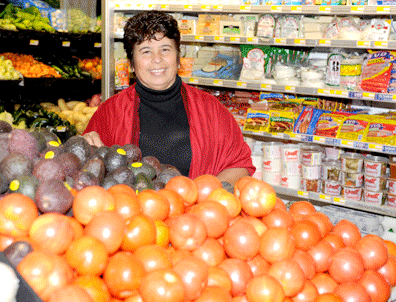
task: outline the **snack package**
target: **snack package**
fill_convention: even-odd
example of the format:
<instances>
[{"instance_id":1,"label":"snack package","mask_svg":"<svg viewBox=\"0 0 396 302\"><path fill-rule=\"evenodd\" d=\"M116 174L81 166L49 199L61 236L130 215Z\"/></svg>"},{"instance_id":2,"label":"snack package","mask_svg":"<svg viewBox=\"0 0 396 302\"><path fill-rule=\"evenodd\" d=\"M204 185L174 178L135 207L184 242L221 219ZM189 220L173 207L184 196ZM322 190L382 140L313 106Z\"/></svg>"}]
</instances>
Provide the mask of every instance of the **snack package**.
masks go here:
<instances>
[{"instance_id":1,"label":"snack package","mask_svg":"<svg viewBox=\"0 0 396 302\"><path fill-rule=\"evenodd\" d=\"M391 75L393 57L390 52L386 51L377 51L379 52L374 52L368 55L367 59L364 62L359 85L361 89L365 91L369 91L381 93L386 93L388 90L389 83Z\"/></svg>"},{"instance_id":2,"label":"snack package","mask_svg":"<svg viewBox=\"0 0 396 302\"><path fill-rule=\"evenodd\" d=\"M305 106L296 120L293 132L296 133L301 133L308 134L312 135L315 134L317 123L320 117L325 111L311 107L307 107Z\"/></svg>"},{"instance_id":3,"label":"snack package","mask_svg":"<svg viewBox=\"0 0 396 302\"><path fill-rule=\"evenodd\" d=\"M330 23L326 29L325 30L324 34L324 38L329 39L336 39L340 32L340 27L338 23L338 19L335 17Z\"/></svg>"},{"instance_id":4,"label":"snack package","mask_svg":"<svg viewBox=\"0 0 396 302\"><path fill-rule=\"evenodd\" d=\"M383 118L379 118L370 122L363 139L363 141L391 145L396 145L396 120L389 119Z\"/></svg>"},{"instance_id":5,"label":"snack package","mask_svg":"<svg viewBox=\"0 0 396 302\"><path fill-rule=\"evenodd\" d=\"M343 123L346 118L352 114L342 112L330 113L324 112L326 113L321 114L319 118L316 126L315 135L335 138L337 135L338 130Z\"/></svg>"},{"instance_id":6,"label":"snack package","mask_svg":"<svg viewBox=\"0 0 396 302\"><path fill-rule=\"evenodd\" d=\"M345 139L357 141L362 141L365 132L368 125L373 119L376 116L365 115L355 114L357 115L352 115L345 119L342 124L339 128L336 137L341 139Z\"/></svg>"},{"instance_id":7,"label":"snack package","mask_svg":"<svg viewBox=\"0 0 396 302\"><path fill-rule=\"evenodd\" d=\"M291 111L275 110L270 110L269 113L269 123L268 132L271 133L291 133L293 130L293 128L295 120L295 113Z\"/></svg>"},{"instance_id":8,"label":"snack package","mask_svg":"<svg viewBox=\"0 0 396 302\"><path fill-rule=\"evenodd\" d=\"M264 110L254 110L250 108L249 108L247 112L247 115L246 120L243 127L243 130L248 131L259 132L263 132L267 131L269 120L269 112Z\"/></svg>"}]
</instances>

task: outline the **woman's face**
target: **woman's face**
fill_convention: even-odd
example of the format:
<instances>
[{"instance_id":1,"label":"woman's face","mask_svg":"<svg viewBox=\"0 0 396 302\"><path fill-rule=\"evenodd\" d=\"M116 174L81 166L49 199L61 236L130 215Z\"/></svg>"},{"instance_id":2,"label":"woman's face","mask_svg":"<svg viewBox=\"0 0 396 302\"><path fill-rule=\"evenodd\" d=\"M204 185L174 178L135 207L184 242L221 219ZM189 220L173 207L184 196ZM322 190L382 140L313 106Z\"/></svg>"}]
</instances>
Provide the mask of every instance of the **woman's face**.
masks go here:
<instances>
[{"instance_id":1,"label":"woman's face","mask_svg":"<svg viewBox=\"0 0 396 302\"><path fill-rule=\"evenodd\" d=\"M175 81L178 68L178 54L173 40L158 34L157 39L147 40L138 45L134 45L134 63L133 70L136 76L143 85L154 90L164 90L171 87Z\"/></svg>"}]
</instances>

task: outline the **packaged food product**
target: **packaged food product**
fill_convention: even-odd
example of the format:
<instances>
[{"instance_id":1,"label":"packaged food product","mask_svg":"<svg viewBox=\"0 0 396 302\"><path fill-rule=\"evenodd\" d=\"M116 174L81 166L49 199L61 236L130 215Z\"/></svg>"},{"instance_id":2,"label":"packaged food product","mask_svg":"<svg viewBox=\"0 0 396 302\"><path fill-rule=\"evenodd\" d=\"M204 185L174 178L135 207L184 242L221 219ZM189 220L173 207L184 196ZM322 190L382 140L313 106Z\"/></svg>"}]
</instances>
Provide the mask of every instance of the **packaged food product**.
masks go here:
<instances>
[{"instance_id":1,"label":"packaged food product","mask_svg":"<svg viewBox=\"0 0 396 302\"><path fill-rule=\"evenodd\" d=\"M363 188L361 187L354 187L342 186L341 196L346 199L349 200L357 201L361 201L362 199Z\"/></svg>"},{"instance_id":2,"label":"packaged food product","mask_svg":"<svg viewBox=\"0 0 396 302\"><path fill-rule=\"evenodd\" d=\"M344 150L338 147L325 147L325 158L328 160L339 160L342 153L343 155L344 151Z\"/></svg>"},{"instance_id":3,"label":"packaged food product","mask_svg":"<svg viewBox=\"0 0 396 302\"><path fill-rule=\"evenodd\" d=\"M356 187L360 187L363 185L364 175L362 172L355 172L350 170L348 171L341 170L341 181L342 185L347 186Z\"/></svg>"},{"instance_id":4,"label":"packaged food product","mask_svg":"<svg viewBox=\"0 0 396 302\"><path fill-rule=\"evenodd\" d=\"M380 51L369 54L364 63L359 85L361 89L365 91L369 91L381 93L385 93L388 91L388 87L391 74L392 64L392 57L390 52L386 51Z\"/></svg>"},{"instance_id":5,"label":"packaged food product","mask_svg":"<svg viewBox=\"0 0 396 302\"><path fill-rule=\"evenodd\" d=\"M390 178L395 179L396 179L396 161L391 161L389 162L390 170Z\"/></svg>"},{"instance_id":6,"label":"packaged food product","mask_svg":"<svg viewBox=\"0 0 396 302\"><path fill-rule=\"evenodd\" d=\"M387 177L378 177L372 176L365 174L364 177L364 184L365 190L374 191L379 191L386 190L387 188L388 181Z\"/></svg>"},{"instance_id":7,"label":"packaged food product","mask_svg":"<svg viewBox=\"0 0 396 302\"><path fill-rule=\"evenodd\" d=\"M396 208L396 195L394 195L388 194L387 206L388 205L390 207Z\"/></svg>"},{"instance_id":8,"label":"packaged food product","mask_svg":"<svg viewBox=\"0 0 396 302\"><path fill-rule=\"evenodd\" d=\"M342 125L345 119L352 114L346 113L342 113L336 112L338 113L325 113L321 114L318 120L315 132L315 135L335 138L341 125Z\"/></svg>"},{"instance_id":9,"label":"packaged food product","mask_svg":"<svg viewBox=\"0 0 396 302\"><path fill-rule=\"evenodd\" d=\"M263 181L264 181L271 185L275 185L277 186L281 185L281 174L278 172L271 172L263 171L262 175L263 177Z\"/></svg>"},{"instance_id":10,"label":"packaged food product","mask_svg":"<svg viewBox=\"0 0 396 302\"><path fill-rule=\"evenodd\" d=\"M320 166L302 165L302 177L306 179L312 180L316 180L321 178L322 170L322 166Z\"/></svg>"},{"instance_id":11,"label":"packaged food product","mask_svg":"<svg viewBox=\"0 0 396 302\"><path fill-rule=\"evenodd\" d=\"M346 139L357 141L362 141L365 135L366 130L368 127L369 122L373 121L374 116L365 115L359 114L355 114L357 115L352 115L346 118L343 122L337 133L337 138Z\"/></svg>"},{"instance_id":12,"label":"packaged food product","mask_svg":"<svg viewBox=\"0 0 396 302\"><path fill-rule=\"evenodd\" d=\"M281 158L281 146L284 144L277 142L264 142L263 145L263 154L264 158L279 159Z\"/></svg>"},{"instance_id":13,"label":"packaged food product","mask_svg":"<svg viewBox=\"0 0 396 302\"><path fill-rule=\"evenodd\" d=\"M280 150L281 148L281 157L283 162L300 162L301 156L301 146L296 144L283 144L285 145L281 145Z\"/></svg>"},{"instance_id":14,"label":"packaged food product","mask_svg":"<svg viewBox=\"0 0 396 302\"><path fill-rule=\"evenodd\" d=\"M322 193L333 196L340 196L341 194L342 187L340 182L339 181L327 180L322 180L322 187L321 189Z\"/></svg>"},{"instance_id":15,"label":"packaged food product","mask_svg":"<svg viewBox=\"0 0 396 302\"><path fill-rule=\"evenodd\" d=\"M362 141L379 143L381 144L394 145L396 144L396 120L389 119L383 118L379 118L370 122L368 126L367 130Z\"/></svg>"},{"instance_id":16,"label":"packaged food product","mask_svg":"<svg viewBox=\"0 0 396 302\"><path fill-rule=\"evenodd\" d=\"M315 192L319 193L320 192L321 184L321 180L319 179L308 179L305 178L301 179L301 189L305 191L311 192Z\"/></svg>"},{"instance_id":17,"label":"packaged food product","mask_svg":"<svg viewBox=\"0 0 396 302\"><path fill-rule=\"evenodd\" d=\"M296 161L284 161L282 162L281 173L283 175L301 175L302 173L302 167L300 162Z\"/></svg>"},{"instance_id":18,"label":"packaged food product","mask_svg":"<svg viewBox=\"0 0 396 302\"><path fill-rule=\"evenodd\" d=\"M320 117L326 111L311 107L312 106L304 106L301 112L297 118L295 123L293 132L296 133L301 133L308 134L312 135L315 134L317 124Z\"/></svg>"},{"instance_id":19,"label":"packaged food product","mask_svg":"<svg viewBox=\"0 0 396 302\"><path fill-rule=\"evenodd\" d=\"M355 90L359 82L360 76L362 72L362 67L363 61L361 57L356 57L358 58L345 58L341 60L340 67L340 87L349 90Z\"/></svg>"},{"instance_id":20,"label":"packaged food product","mask_svg":"<svg viewBox=\"0 0 396 302\"><path fill-rule=\"evenodd\" d=\"M340 70L341 60L343 59L343 55L339 53L333 53L328 56L326 70L325 83L330 86L334 86L336 87L340 86Z\"/></svg>"},{"instance_id":21,"label":"packaged food product","mask_svg":"<svg viewBox=\"0 0 396 302\"><path fill-rule=\"evenodd\" d=\"M269 115L268 111L260 110L254 110L250 108L248 108L246 119L245 123L244 124L243 130L247 131L260 132L264 132L267 130L268 126L269 119Z\"/></svg>"},{"instance_id":22,"label":"packaged food product","mask_svg":"<svg viewBox=\"0 0 396 302\"><path fill-rule=\"evenodd\" d=\"M278 172L278 174L281 170L281 159L265 158L263 158L263 171L272 172Z\"/></svg>"},{"instance_id":23,"label":"packaged food product","mask_svg":"<svg viewBox=\"0 0 396 302\"><path fill-rule=\"evenodd\" d=\"M385 176L389 159L384 157L378 156L366 156L364 159L364 164L365 174L368 176L372 176L376 177Z\"/></svg>"},{"instance_id":24,"label":"packaged food product","mask_svg":"<svg viewBox=\"0 0 396 302\"><path fill-rule=\"evenodd\" d=\"M364 201L367 203L378 205L386 205L387 201L387 196L388 194L386 190L380 191L373 191L365 190L364 193Z\"/></svg>"},{"instance_id":25,"label":"packaged food product","mask_svg":"<svg viewBox=\"0 0 396 302\"><path fill-rule=\"evenodd\" d=\"M247 56L243 58L243 66L240 75L240 79L243 80L260 80L264 78L265 78L264 71L264 52L259 48L254 48L247 52Z\"/></svg>"},{"instance_id":26,"label":"packaged food product","mask_svg":"<svg viewBox=\"0 0 396 302\"><path fill-rule=\"evenodd\" d=\"M371 19L370 24L364 29L362 37L364 40L383 41L387 41L389 37L391 26L391 22L393 22L389 19L384 19L375 18Z\"/></svg>"},{"instance_id":27,"label":"packaged food product","mask_svg":"<svg viewBox=\"0 0 396 302\"><path fill-rule=\"evenodd\" d=\"M362 172L363 168L364 156L360 154L356 153L348 152L344 152L346 153L341 154L340 159L341 157L341 166L343 171L360 172Z\"/></svg>"},{"instance_id":28,"label":"packaged food product","mask_svg":"<svg viewBox=\"0 0 396 302\"><path fill-rule=\"evenodd\" d=\"M329 161L324 161L323 165L322 174L322 179L332 181L341 181L341 161L331 160Z\"/></svg>"},{"instance_id":29,"label":"packaged food product","mask_svg":"<svg viewBox=\"0 0 396 302\"><path fill-rule=\"evenodd\" d=\"M269 113L269 123L268 132L273 133L291 133L293 130L293 128L295 120L295 114L294 112L279 110L270 110Z\"/></svg>"},{"instance_id":30,"label":"packaged food product","mask_svg":"<svg viewBox=\"0 0 396 302\"><path fill-rule=\"evenodd\" d=\"M268 38L272 38L274 35L275 26L276 20L274 16L270 14L266 14L262 16L258 22L257 29L257 36L259 37Z\"/></svg>"},{"instance_id":31,"label":"packaged food product","mask_svg":"<svg viewBox=\"0 0 396 302\"><path fill-rule=\"evenodd\" d=\"M220 27L220 20L221 16L216 14L199 14L198 17L198 21L197 25L196 32L199 35L219 35Z\"/></svg>"},{"instance_id":32,"label":"packaged food product","mask_svg":"<svg viewBox=\"0 0 396 302\"><path fill-rule=\"evenodd\" d=\"M308 146L304 146L301 148L301 152L302 164L305 165L310 166L314 166L321 165L322 163L322 159L324 156L324 151L322 147L309 145Z\"/></svg>"},{"instance_id":33,"label":"packaged food product","mask_svg":"<svg viewBox=\"0 0 396 302\"><path fill-rule=\"evenodd\" d=\"M285 16L281 18L280 38L299 38L300 32L300 22L301 18L302 17L298 16L288 15L290 16Z\"/></svg>"},{"instance_id":34,"label":"packaged food product","mask_svg":"<svg viewBox=\"0 0 396 302\"><path fill-rule=\"evenodd\" d=\"M281 175L281 185L284 187L292 189L300 189L301 183L301 176L299 175L289 175L287 176Z\"/></svg>"}]
</instances>

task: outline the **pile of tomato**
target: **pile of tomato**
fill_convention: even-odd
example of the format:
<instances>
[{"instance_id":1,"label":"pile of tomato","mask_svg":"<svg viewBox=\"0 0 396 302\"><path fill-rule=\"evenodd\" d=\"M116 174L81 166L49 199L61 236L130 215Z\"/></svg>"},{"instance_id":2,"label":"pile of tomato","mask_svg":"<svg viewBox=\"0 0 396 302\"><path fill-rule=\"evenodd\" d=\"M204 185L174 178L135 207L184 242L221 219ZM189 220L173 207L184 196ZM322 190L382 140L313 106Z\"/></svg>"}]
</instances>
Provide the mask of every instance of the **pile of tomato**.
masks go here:
<instances>
[{"instance_id":1,"label":"pile of tomato","mask_svg":"<svg viewBox=\"0 0 396 302\"><path fill-rule=\"evenodd\" d=\"M19 193L8 194L0 201L0 251L22 240L34 248L18 262L17 269L42 300L48 302L112 301L139 302L186 301L209 302L238 301L265 302L304 301L385 302L390 298L392 289L396 284L396 244L374 235L362 236L357 226L345 219L334 225L326 215L318 211L307 201L294 202L288 209L269 184L251 177L244 177L236 183L233 194L226 190L215 176L203 175L193 179L182 176L172 177L163 189L157 191L148 189L138 193L126 185L116 185L108 189L97 186L86 187L75 194L72 208L73 216L54 213L40 214L33 200Z\"/></svg>"}]
</instances>

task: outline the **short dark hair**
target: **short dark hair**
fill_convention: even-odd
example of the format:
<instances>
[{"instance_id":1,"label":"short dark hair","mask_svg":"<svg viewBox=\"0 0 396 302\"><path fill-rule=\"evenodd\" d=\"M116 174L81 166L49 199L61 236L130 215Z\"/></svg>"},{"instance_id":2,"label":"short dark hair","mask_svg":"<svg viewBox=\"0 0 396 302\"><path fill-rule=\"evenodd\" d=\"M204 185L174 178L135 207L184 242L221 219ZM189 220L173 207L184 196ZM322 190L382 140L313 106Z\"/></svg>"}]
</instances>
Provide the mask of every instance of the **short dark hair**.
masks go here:
<instances>
[{"instance_id":1,"label":"short dark hair","mask_svg":"<svg viewBox=\"0 0 396 302\"><path fill-rule=\"evenodd\" d=\"M177 22L171 15L160 11L153 10L139 13L130 18L126 23L124 30L124 37L123 42L127 57L130 61L131 66L134 66L133 56L135 44L139 45L146 40L156 39L156 34L160 33L164 35L164 37L174 40L179 59L180 49L180 33Z\"/></svg>"}]
</instances>

